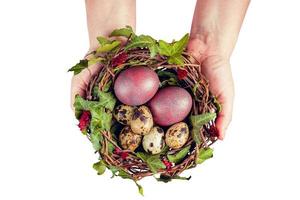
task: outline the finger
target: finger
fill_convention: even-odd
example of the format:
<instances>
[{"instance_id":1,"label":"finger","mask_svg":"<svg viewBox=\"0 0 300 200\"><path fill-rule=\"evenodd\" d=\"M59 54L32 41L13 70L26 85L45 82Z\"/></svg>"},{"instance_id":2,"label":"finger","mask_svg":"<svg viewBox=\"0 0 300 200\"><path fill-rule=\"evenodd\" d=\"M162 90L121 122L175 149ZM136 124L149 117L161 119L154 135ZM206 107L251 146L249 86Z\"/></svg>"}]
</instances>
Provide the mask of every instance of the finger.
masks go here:
<instances>
[{"instance_id":1,"label":"finger","mask_svg":"<svg viewBox=\"0 0 300 200\"><path fill-rule=\"evenodd\" d=\"M86 70L85 68L81 73L74 76L73 76L72 80L71 89L71 107L74 112L74 108L75 96L78 95L85 97L86 95L86 89L93 75L97 74L99 71L101 69L99 64L89 66Z\"/></svg>"},{"instance_id":2,"label":"finger","mask_svg":"<svg viewBox=\"0 0 300 200\"><path fill-rule=\"evenodd\" d=\"M221 140L223 140L225 136L226 132L227 129L230 123L232 118L233 102L233 95L230 93L228 93L223 96L221 96L217 97L222 106L222 109L220 113L218 114L216 122L216 126L218 130L219 133L218 138Z\"/></svg>"},{"instance_id":3,"label":"finger","mask_svg":"<svg viewBox=\"0 0 300 200\"><path fill-rule=\"evenodd\" d=\"M231 70L230 68L230 64L227 62L212 59L208 61L203 63L201 71L209 81L209 88L211 92L215 95L222 106L222 111L218 114L216 122L216 126L218 130L219 134L219 139L224 139L225 133L227 128L231 122L233 105L234 93L234 88Z\"/></svg>"},{"instance_id":4,"label":"finger","mask_svg":"<svg viewBox=\"0 0 300 200\"><path fill-rule=\"evenodd\" d=\"M80 76L77 75L72 78L71 89L71 108L73 111L74 113L75 109L74 107L75 97L77 95L79 95L83 97L85 96L85 92L86 84L85 86L84 82Z\"/></svg>"}]
</instances>

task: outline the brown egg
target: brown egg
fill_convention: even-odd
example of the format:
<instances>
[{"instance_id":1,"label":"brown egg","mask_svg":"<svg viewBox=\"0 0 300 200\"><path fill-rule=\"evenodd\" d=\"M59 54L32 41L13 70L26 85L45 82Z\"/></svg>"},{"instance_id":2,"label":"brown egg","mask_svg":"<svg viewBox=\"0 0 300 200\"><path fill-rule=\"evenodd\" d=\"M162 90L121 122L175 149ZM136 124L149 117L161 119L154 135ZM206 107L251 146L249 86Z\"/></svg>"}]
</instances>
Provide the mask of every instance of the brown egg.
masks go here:
<instances>
[{"instance_id":1,"label":"brown egg","mask_svg":"<svg viewBox=\"0 0 300 200\"><path fill-rule=\"evenodd\" d=\"M149 108L145 106L140 106L139 108L135 109L130 126L131 126L132 131L137 134L145 135L149 133L149 132L153 126L153 118Z\"/></svg>"},{"instance_id":2,"label":"brown egg","mask_svg":"<svg viewBox=\"0 0 300 200\"><path fill-rule=\"evenodd\" d=\"M119 140L122 148L125 150L129 150L133 151L140 145L142 140L142 136L133 132L132 131L129 126L127 126L123 128L119 136Z\"/></svg>"},{"instance_id":3,"label":"brown egg","mask_svg":"<svg viewBox=\"0 0 300 200\"><path fill-rule=\"evenodd\" d=\"M167 130L165 138L166 142L166 144L170 147L174 149L177 149L183 146L187 141L189 137L189 129L187 124L183 122L180 122L173 125Z\"/></svg>"},{"instance_id":4,"label":"brown egg","mask_svg":"<svg viewBox=\"0 0 300 200\"><path fill-rule=\"evenodd\" d=\"M121 105L117 106L114 110L113 114L116 120L120 123L124 125L130 125L134 111L134 108L132 106L124 105Z\"/></svg>"}]
</instances>

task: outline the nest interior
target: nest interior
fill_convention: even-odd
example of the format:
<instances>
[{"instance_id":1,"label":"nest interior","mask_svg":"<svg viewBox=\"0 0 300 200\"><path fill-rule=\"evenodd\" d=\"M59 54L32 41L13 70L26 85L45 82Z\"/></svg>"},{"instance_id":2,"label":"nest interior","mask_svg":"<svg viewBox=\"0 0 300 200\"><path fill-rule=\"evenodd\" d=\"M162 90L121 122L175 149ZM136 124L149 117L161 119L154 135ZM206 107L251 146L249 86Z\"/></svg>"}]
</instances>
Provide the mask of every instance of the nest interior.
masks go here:
<instances>
[{"instance_id":1,"label":"nest interior","mask_svg":"<svg viewBox=\"0 0 300 200\"><path fill-rule=\"evenodd\" d=\"M205 113L217 113L219 108L215 98L210 92L208 88L208 82L201 73L200 65L191 61L194 60L185 50L182 54L184 63L183 66L169 64L166 57L159 55L152 57L149 50L138 48L125 51L123 47L116 52L106 54L108 62L99 64L99 72L93 76L86 90L86 100L93 101L99 98L92 93L95 87L101 91L104 90L113 91L113 83L119 73L123 70L133 66L146 66L152 68L156 73L161 74L168 72L176 75L179 68L184 69L186 73L185 77L178 81L179 86L186 89L193 96L193 105L190 115L199 115ZM191 127L192 131L186 144L179 149L171 149L167 147L158 155L154 156L164 162L168 155L173 155L179 152L183 149L189 146L189 151L182 161L176 164L172 163L171 166L153 170L147 161L142 155L145 155L142 149L137 149L135 153L127 150L121 150L127 154L126 159L118 152L114 151L110 151L111 148L116 149L121 149L116 134L111 131L100 131L103 138L100 142L101 148L97 151L107 167L120 169L128 175L132 180L139 180L144 177L153 175L158 173L166 177L175 177L185 170L197 166L197 158L200 151L207 148L217 140L217 132L214 119L200 127ZM161 80L161 88L171 84L165 76L159 76ZM91 132L87 132L88 139L91 139ZM91 54L87 56L87 60L90 55L95 56ZM118 125L116 121L112 123ZM186 121L191 126L190 122Z\"/></svg>"}]
</instances>

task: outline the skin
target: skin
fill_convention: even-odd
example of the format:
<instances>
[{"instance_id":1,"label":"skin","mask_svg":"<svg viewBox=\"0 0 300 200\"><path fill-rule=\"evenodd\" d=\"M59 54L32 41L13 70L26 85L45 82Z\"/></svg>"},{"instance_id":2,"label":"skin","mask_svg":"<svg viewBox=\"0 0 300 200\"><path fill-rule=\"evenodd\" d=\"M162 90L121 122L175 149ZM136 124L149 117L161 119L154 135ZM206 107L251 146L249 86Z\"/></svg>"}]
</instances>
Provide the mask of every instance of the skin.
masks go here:
<instances>
[{"instance_id":1,"label":"skin","mask_svg":"<svg viewBox=\"0 0 300 200\"><path fill-rule=\"evenodd\" d=\"M219 139L223 140L227 128L230 122L231 122L234 96L234 87L230 64L230 57L237 40L240 28L250 1L248 0L198 0L196 4L188 47L188 51L194 56L197 61L201 63L201 70L208 80L210 85L210 89L212 92L218 99L222 105L222 109L217 118L216 125L219 132Z\"/></svg>"},{"instance_id":2,"label":"skin","mask_svg":"<svg viewBox=\"0 0 300 200\"><path fill-rule=\"evenodd\" d=\"M234 94L234 88L230 64L230 58L238 37L239 31L247 9L250 0L197 0L195 8L190 36L190 40L188 44L188 50L201 65L201 70L208 80L210 84L210 89L214 95L216 95L223 108L217 118L216 125L219 132L219 139L223 139L227 128L232 118L232 113ZM107 37L112 30L129 25L135 29L136 21L136 4L135 0L109 0L86 0L87 21L89 34L90 44L89 52L97 48L97 43L96 37L100 35ZM95 65L84 70L79 74L72 78L71 95L71 104L73 109L73 103L76 94L84 96L84 92L89 80L93 74L97 73L97 66Z\"/></svg>"},{"instance_id":3,"label":"skin","mask_svg":"<svg viewBox=\"0 0 300 200\"><path fill-rule=\"evenodd\" d=\"M135 30L136 22L136 4L135 0L121 0L123 1L115 0L86 0L87 26L88 24L89 41L90 47L88 52L95 50L97 48L98 44L96 37L100 35L108 37L111 32L115 29L129 25ZM92 75L97 73L99 69L96 65L92 65L87 69L83 70L79 75L73 76L72 80L71 89L71 106L74 111L73 105L76 94L78 94L81 96L85 96L85 89L87 86Z\"/></svg>"}]
</instances>

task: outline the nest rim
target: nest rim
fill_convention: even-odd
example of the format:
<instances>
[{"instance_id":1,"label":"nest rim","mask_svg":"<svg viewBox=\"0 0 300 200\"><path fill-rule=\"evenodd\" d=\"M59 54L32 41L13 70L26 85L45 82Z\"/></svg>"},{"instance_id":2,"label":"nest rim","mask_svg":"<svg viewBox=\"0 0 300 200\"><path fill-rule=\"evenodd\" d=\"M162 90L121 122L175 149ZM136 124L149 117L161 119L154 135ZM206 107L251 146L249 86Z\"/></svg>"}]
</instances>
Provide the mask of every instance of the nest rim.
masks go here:
<instances>
[{"instance_id":1,"label":"nest rim","mask_svg":"<svg viewBox=\"0 0 300 200\"><path fill-rule=\"evenodd\" d=\"M208 112L213 112L218 113L218 109L214 101L214 97L209 90L209 83L201 72L201 64L191 55L185 51L182 54L184 62L183 66L168 64L165 56L157 55L152 58L148 49L133 49L126 52L128 56L126 61L137 59L141 62L147 60L156 61L147 65L147 62L128 65L119 65L112 68L112 60L126 51L122 47L117 53L116 51L107 64L99 64L99 72L91 78L91 79L86 90L86 100L92 100L93 98L92 91L95 85L98 85L99 89L102 90L112 81L110 88L113 92L113 84L118 74L125 69L135 66L147 66L157 72L156 70L174 70L175 72L179 69L183 69L187 71L187 75L184 79L180 81L183 84L179 86L186 89L192 96L193 100L192 109L189 115L196 115ZM165 159L168 152L169 153L175 153L188 146L192 145L188 154L178 165L173 163L171 168L160 169L155 172L151 171L146 162L135 154L137 153L129 150L122 150L122 152L128 153L128 157L124 160L120 154L113 152L110 156L108 152L108 142L112 143L117 148L122 149L117 141L114 141L114 137L110 131L101 131L104 139L102 143L102 148L96 152L107 165L117 167L125 171L133 180L137 181L145 177L155 175L156 173L169 177L173 177L180 174L185 170L196 167L196 159L200 149L209 147L217 141L217 135L209 132L210 127L215 128L215 120L211 120L208 124L203 126L199 131L202 142L198 144L194 141L190 132L188 141L179 149L169 149L167 153L162 155L158 154L161 160ZM195 94L190 92L195 89ZM86 135L90 140L90 134ZM90 54L85 57L88 58ZM119 71L116 74L115 71Z\"/></svg>"}]
</instances>

